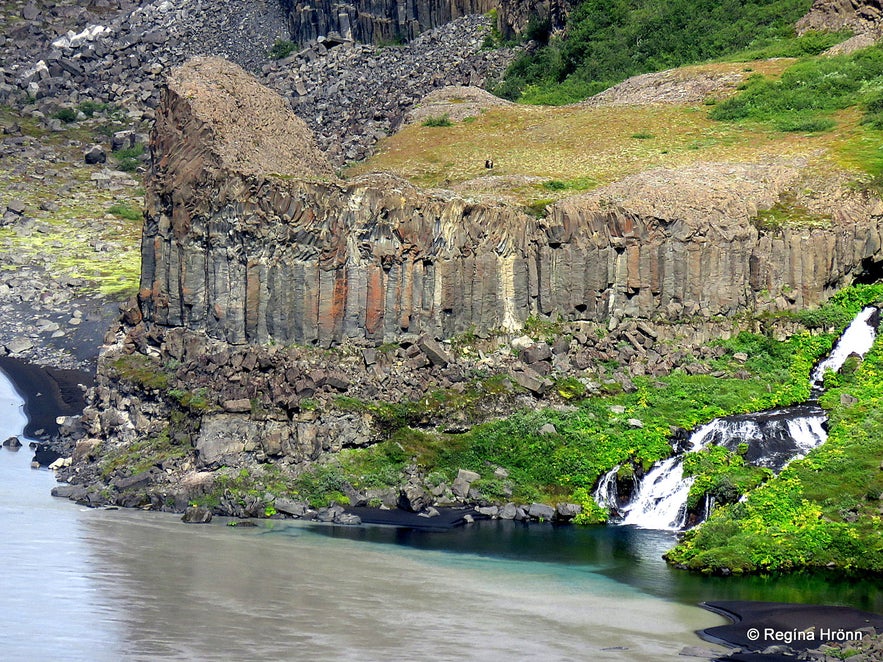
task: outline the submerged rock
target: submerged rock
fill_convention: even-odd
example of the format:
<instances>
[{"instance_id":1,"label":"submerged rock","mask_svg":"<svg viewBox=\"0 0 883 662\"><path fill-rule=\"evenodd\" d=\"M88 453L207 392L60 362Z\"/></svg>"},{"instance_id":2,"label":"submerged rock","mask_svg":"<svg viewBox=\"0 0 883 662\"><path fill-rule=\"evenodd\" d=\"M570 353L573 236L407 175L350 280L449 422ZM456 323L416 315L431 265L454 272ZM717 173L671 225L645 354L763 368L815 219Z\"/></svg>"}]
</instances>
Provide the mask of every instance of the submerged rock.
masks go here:
<instances>
[{"instance_id":1,"label":"submerged rock","mask_svg":"<svg viewBox=\"0 0 883 662\"><path fill-rule=\"evenodd\" d=\"M185 511L181 519L184 523L202 524L211 522L213 517L211 510L201 506L190 506Z\"/></svg>"}]
</instances>

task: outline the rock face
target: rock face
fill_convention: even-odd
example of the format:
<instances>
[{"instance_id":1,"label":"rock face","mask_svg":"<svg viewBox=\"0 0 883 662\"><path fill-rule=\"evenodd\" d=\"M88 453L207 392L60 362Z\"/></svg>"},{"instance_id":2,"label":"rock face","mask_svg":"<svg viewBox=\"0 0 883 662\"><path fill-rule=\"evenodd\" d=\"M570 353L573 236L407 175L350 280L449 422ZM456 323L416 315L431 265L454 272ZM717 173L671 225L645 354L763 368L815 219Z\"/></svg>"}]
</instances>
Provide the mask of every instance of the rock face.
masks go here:
<instances>
[{"instance_id":1,"label":"rock face","mask_svg":"<svg viewBox=\"0 0 883 662\"><path fill-rule=\"evenodd\" d=\"M387 43L411 40L424 31L442 25L462 16L497 11L497 27L505 37L511 38L524 33L531 21L548 22L553 31L563 29L570 4L565 0L410 0L356 0L347 4L330 0L307 1L301 0L282 0L282 5L287 13L292 41L300 43L331 35L367 43Z\"/></svg>"},{"instance_id":2,"label":"rock face","mask_svg":"<svg viewBox=\"0 0 883 662\"><path fill-rule=\"evenodd\" d=\"M812 7L808 13L797 23L796 27L799 35L811 30L831 31L850 30L858 34L870 32L876 33L878 37L883 27L883 3L879 0L814 0Z\"/></svg>"},{"instance_id":3,"label":"rock face","mask_svg":"<svg viewBox=\"0 0 883 662\"><path fill-rule=\"evenodd\" d=\"M509 205L462 198L445 191L425 192L389 174L340 181L306 129L280 98L236 66L220 59L196 59L173 73L157 114L148 189L140 300L147 321L199 330L232 343L279 341L330 346L348 338L384 341L409 332L444 338L470 330L517 329L533 314L596 322L618 317L676 317L729 315L743 310L813 306L881 260L880 216L837 216L828 228L762 232L752 222L759 211L773 207L799 174L789 165L703 164L677 170L650 171L552 206L546 219L536 219Z\"/></svg>"},{"instance_id":4,"label":"rock face","mask_svg":"<svg viewBox=\"0 0 883 662\"><path fill-rule=\"evenodd\" d=\"M500 0L357 0L351 3L343 3L326 0L307 2L300 0L282 0L282 4L288 14L291 39L300 43L333 33L347 39L370 43L410 41L425 30L445 24L458 17L470 14L483 14L498 6Z\"/></svg>"}]
</instances>

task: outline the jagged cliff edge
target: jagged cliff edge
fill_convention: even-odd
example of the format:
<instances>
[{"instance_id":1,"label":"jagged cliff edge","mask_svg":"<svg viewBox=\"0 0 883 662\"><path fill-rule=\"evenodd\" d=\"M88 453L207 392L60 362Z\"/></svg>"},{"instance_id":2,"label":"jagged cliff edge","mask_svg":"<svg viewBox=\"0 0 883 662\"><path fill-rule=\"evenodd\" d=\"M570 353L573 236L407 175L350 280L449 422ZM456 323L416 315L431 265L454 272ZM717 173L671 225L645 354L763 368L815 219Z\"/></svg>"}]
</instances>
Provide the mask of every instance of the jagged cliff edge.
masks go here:
<instances>
[{"instance_id":1,"label":"jagged cliff edge","mask_svg":"<svg viewBox=\"0 0 883 662\"><path fill-rule=\"evenodd\" d=\"M147 321L201 331L232 343L279 341L329 346L350 337L380 342L403 333L426 333L442 339L466 331L516 330L533 314L599 322L627 317L710 317L768 308L815 306L881 260L880 214L834 213L830 227L761 232L751 221L759 211L773 206L800 175L794 164L701 164L677 170L651 171L551 206L547 218L537 219L510 205L460 197L446 191L425 191L386 173L341 181L315 146L308 128L290 112L284 100L233 64L215 58L197 58L173 72L159 108L152 143L152 165L147 178L147 214L142 247L141 305Z\"/></svg>"}]
</instances>

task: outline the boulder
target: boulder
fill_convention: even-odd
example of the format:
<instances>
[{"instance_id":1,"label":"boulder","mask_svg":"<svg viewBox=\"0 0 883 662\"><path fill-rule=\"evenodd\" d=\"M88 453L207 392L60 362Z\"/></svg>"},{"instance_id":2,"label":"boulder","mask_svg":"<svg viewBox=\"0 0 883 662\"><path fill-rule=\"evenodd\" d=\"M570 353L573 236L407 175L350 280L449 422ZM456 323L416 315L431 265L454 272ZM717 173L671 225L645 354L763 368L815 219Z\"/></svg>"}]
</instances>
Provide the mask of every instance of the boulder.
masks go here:
<instances>
[{"instance_id":1,"label":"boulder","mask_svg":"<svg viewBox=\"0 0 883 662\"><path fill-rule=\"evenodd\" d=\"M202 506L196 506L194 505L187 508L181 518L181 521L192 524L203 524L211 522L213 517L211 510Z\"/></svg>"},{"instance_id":2,"label":"boulder","mask_svg":"<svg viewBox=\"0 0 883 662\"><path fill-rule=\"evenodd\" d=\"M534 394L540 396L546 393L553 385L551 381L542 377L540 374L528 367L520 371L514 371L509 373L511 378L519 385Z\"/></svg>"},{"instance_id":3,"label":"boulder","mask_svg":"<svg viewBox=\"0 0 883 662\"><path fill-rule=\"evenodd\" d=\"M419 340L417 344L420 349L426 356L433 365L441 367L447 366L451 361L449 356L440 343L428 336L423 335Z\"/></svg>"},{"instance_id":4,"label":"boulder","mask_svg":"<svg viewBox=\"0 0 883 662\"><path fill-rule=\"evenodd\" d=\"M30 350L34 347L34 343L29 338L22 336L18 336L9 341L5 346L8 353L13 356L21 354Z\"/></svg>"},{"instance_id":5,"label":"boulder","mask_svg":"<svg viewBox=\"0 0 883 662\"><path fill-rule=\"evenodd\" d=\"M558 503L555 508L557 521L570 521L583 510L581 505L572 503Z\"/></svg>"},{"instance_id":6,"label":"boulder","mask_svg":"<svg viewBox=\"0 0 883 662\"><path fill-rule=\"evenodd\" d=\"M87 488L81 485L62 484L52 488L51 493L52 497L67 498L74 501L82 500L87 495Z\"/></svg>"},{"instance_id":7,"label":"boulder","mask_svg":"<svg viewBox=\"0 0 883 662\"><path fill-rule=\"evenodd\" d=\"M14 199L6 203L6 210L16 215L23 215L27 208L26 204L22 200Z\"/></svg>"},{"instance_id":8,"label":"boulder","mask_svg":"<svg viewBox=\"0 0 883 662\"><path fill-rule=\"evenodd\" d=\"M520 359L525 363L529 365L542 361L550 360L552 357L552 351L548 344L544 343L536 343L529 346L520 352Z\"/></svg>"},{"instance_id":9,"label":"boulder","mask_svg":"<svg viewBox=\"0 0 883 662\"><path fill-rule=\"evenodd\" d=\"M336 516L334 520L335 524L350 526L356 526L362 524L361 518L357 515L352 513L348 513L344 512Z\"/></svg>"},{"instance_id":10,"label":"boulder","mask_svg":"<svg viewBox=\"0 0 883 662\"><path fill-rule=\"evenodd\" d=\"M475 481L480 479L480 474L464 469L459 469L458 473L451 487L453 494L460 498L465 498L468 496L471 484Z\"/></svg>"},{"instance_id":11,"label":"boulder","mask_svg":"<svg viewBox=\"0 0 883 662\"><path fill-rule=\"evenodd\" d=\"M273 506L278 512L289 515L293 517L303 517L309 510L309 505L305 502L298 501L282 498L278 498L274 501Z\"/></svg>"},{"instance_id":12,"label":"boulder","mask_svg":"<svg viewBox=\"0 0 883 662\"><path fill-rule=\"evenodd\" d=\"M556 511L553 507L546 504L536 503L532 503L528 509L527 513L531 518L543 521L551 521L555 515Z\"/></svg>"},{"instance_id":13,"label":"boulder","mask_svg":"<svg viewBox=\"0 0 883 662\"><path fill-rule=\"evenodd\" d=\"M104 164L107 160L107 156L103 146L96 144L94 144L85 150L84 155L84 162L89 165Z\"/></svg>"},{"instance_id":14,"label":"boulder","mask_svg":"<svg viewBox=\"0 0 883 662\"><path fill-rule=\"evenodd\" d=\"M241 399L236 399L226 400L221 404L224 410L231 413L250 413L252 409L252 401L246 398Z\"/></svg>"},{"instance_id":15,"label":"boulder","mask_svg":"<svg viewBox=\"0 0 883 662\"><path fill-rule=\"evenodd\" d=\"M431 498L423 488L410 482L399 491L398 507L404 510L417 513L431 504Z\"/></svg>"},{"instance_id":16,"label":"boulder","mask_svg":"<svg viewBox=\"0 0 883 662\"><path fill-rule=\"evenodd\" d=\"M20 439L16 436L12 436L3 441L2 446L10 450L19 450L22 446Z\"/></svg>"}]
</instances>

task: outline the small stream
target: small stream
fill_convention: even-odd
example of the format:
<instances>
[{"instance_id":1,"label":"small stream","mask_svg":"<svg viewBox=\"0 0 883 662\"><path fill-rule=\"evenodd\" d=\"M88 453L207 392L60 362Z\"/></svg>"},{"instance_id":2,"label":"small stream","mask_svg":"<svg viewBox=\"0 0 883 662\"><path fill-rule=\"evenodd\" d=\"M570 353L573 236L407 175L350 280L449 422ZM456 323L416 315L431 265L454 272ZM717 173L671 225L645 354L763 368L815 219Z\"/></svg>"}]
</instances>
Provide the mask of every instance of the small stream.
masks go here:
<instances>
[{"instance_id":1,"label":"small stream","mask_svg":"<svg viewBox=\"0 0 883 662\"><path fill-rule=\"evenodd\" d=\"M618 465L601 478L594 495L597 502L603 506L615 508L619 515L618 523L649 529L678 531L687 525L687 498L694 479L683 475L683 459L686 452L694 452L713 445L722 446L735 453L741 444L749 445L744 459L750 464L768 468L778 473L791 461L802 457L827 440L827 416L816 401L822 390L825 371L839 371L850 356L864 356L873 345L879 320L879 310L869 306L860 312L843 333L828 356L815 367L811 374L812 398L808 402L793 406L755 413L718 418L696 429L690 436L686 450L656 463L635 486L631 501L625 504L618 503ZM707 498L704 516L709 514L713 505Z\"/></svg>"}]
</instances>

